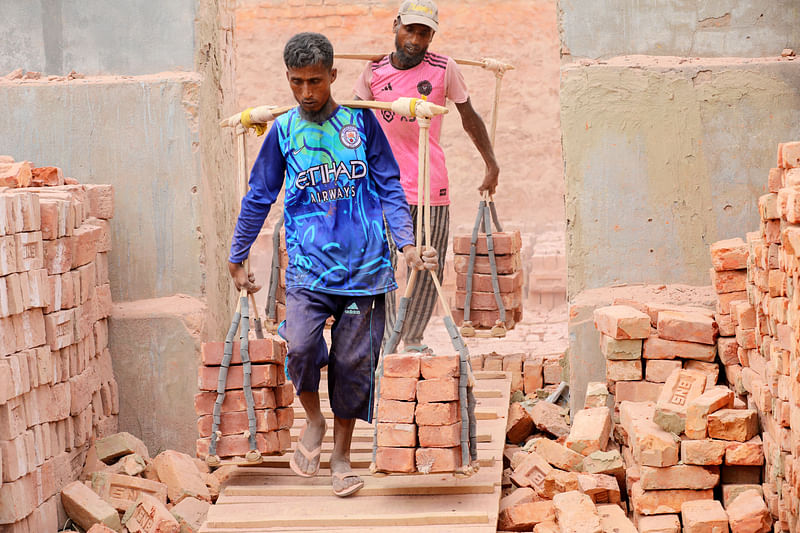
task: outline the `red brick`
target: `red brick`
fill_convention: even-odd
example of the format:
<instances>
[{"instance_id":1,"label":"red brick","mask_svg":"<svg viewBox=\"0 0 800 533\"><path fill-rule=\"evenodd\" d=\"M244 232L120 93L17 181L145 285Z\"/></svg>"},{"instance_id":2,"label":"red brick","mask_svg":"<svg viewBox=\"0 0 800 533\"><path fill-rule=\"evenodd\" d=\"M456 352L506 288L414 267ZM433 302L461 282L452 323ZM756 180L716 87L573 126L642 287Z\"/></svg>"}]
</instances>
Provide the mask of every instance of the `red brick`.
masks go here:
<instances>
[{"instance_id":1,"label":"red brick","mask_svg":"<svg viewBox=\"0 0 800 533\"><path fill-rule=\"evenodd\" d=\"M565 437L569 434L570 430L566 423L563 410L560 406L544 401L539 401L531 408L530 413L535 425L539 430L544 431L558 438Z\"/></svg>"},{"instance_id":2,"label":"red brick","mask_svg":"<svg viewBox=\"0 0 800 533\"><path fill-rule=\"evenodd\" d=\"M686 411L686 420L685 433L688 438L697 440L706 438L707 434L707 421L708 415L720 409L732 407L734 396L733 392L725 387L716 387L706 391L702 394L689 402Z\"/></svg>"},{"instance_id":3,"label":"red brick","mask_svg":"<svg viewBox=\"0 0 800 533\"><path fill-rule=\"evenodd\" d=\"M292 427L294 420L294 409L290 407L288 408L280 408L275 410L277 418L278 429L289 429Z\"/></svg>"},{"instance_id":4,"label":"red brick","mask_svg":"<svg viewBox=\"0 0 800 533\"><path fill-rule=\"evenodd\" d=\"M739 364L738 353L739 346L735 337L719 337L717 343L717 350L721 361L725 366L730 365Z\"/></svg>"},{"instance_id":5,"label":"red brick","mask_svg":"<svg viewBox=\"0 0 800 533\"><path fill-rule=\"evenodd\" d=\"M713 490L709 489L705 490L688 490L682 489L651 491L645 491L639 482L633 484L631 501L633 509L636 513L647 515L674 513L680 512L681 507L684 502L696 500L713 500Z\"/></svg>"},{"instance_id":6,"label":"red brick","mask_svg":"<svg viewBox=\"0 0 800 533\"><path fill-rule=\"evenodd\" d=\"M719 294L717 304L717 312L721 314L730 314L731 310L730 306L732 302L742 300L746 300L747 296L745 290L740 292L735 292Z\"/></svg>"},{"instance_id":7,"label":"red brick","mask_svg":"<svg viewBox=\"0 0 800 533\"><path fill-rule=\"evenodd\" d=\"M411 473L416 471L415 462L415 448L396 448L378 447L376 455L376 467L379 471L403 473Z\"/></svg>"},{"instance_id":8,"label":"red brick","mask_svg":"<svg viewBox=\"0 0 800 533\"><path fill-rule=\"evenodd\" d=\"M415 402L407 402L395 400L388 400L380 397L378 404L377 415L377 421L382 422L407 423L408 424L414 423L415 417L415 409L417 405ZM436 404L426 404L429 405L438 405Z\"/></svg>"},{"instance_id":9,"label":"red brick","mask_svg":"<svg viewBox=\"0 0 800 533\"><path fill-rule=\"evenodd\" d=\"M44 241L44 265L50 275L68 272L73 267L73 258L75 245L73 241L73 237L62 237L52 240Z\"/></svg>"},{"instance_id":10,"label":"red brick","mask_svg":"<svg viewBox=\"0 0 800 533\"><path fill-rule=\"evenodd\" d=\"M521 269L521 261L518 253L508 255L500 255L496 256L496 268L498 274L510 274ZM454 269L456 273L467 273L469 262L469 255L465 254L454 254L453 259ZM491 274L491 267L489 261L488 256L476 256L474 266L474 272L480 274Z\"/></svg>"},{"instance_id":11,"label":"red brick","mask_svg":"<svg viewBox=\"0 0 800 533\"><path fill-rule=\"evenodd\" d=\"M94 524L100 522L117 531L121 530L121 525L118 513L113 507L99 497L96 493L79 481L75 481L63 488L61 495L61 500L68 516L78 525L87 530Z\"/></svg>"},{"instance_id":12,"label":"red brick","mask_svg":"<svg viewBox=\"0 0 800 533\"><path fill-rule=\"evenodd\" d=\"M638 531L641 533L681 533L681 527L678 515L674 514L661 514L663 515L643 516L639 516L638 521Z\"/></svg>"},{"instance_id":13,"label":"red brick","mask_svg":"<svg viewBox=\"0 0 800 533\"><path fill-rule=\"evenodd\" d=\"M512 481L519 487L531 487L539 493L543 490L545 477L554 470L541 456L534 452L529 452L515 469L511 477Z\"/></svg>"},{"instance_id":14,"label":"red brick","mask_svg":"<svg viewBox=\"0 0 800 533\"><path fill-rule=\"evenodd\" d=\"M735 324L746 329L751 329L756 327L756 314L755 309L747 300L740 300L742 301L731 302L731 308L732 314L735 320Z\"/></svg>"},{"instance_id":15,"label":"red brick","mask_svg":"<svg viewBox=\"0 0 800 533\"><path fill-rule=\"evenodd\" d=\"M755 490L748 490L743 492L735 499L731 503L727 508L730 527L732 533L766 533L772 530L772 518L766 504L760 494Z\"/></svg>"},{"instance_id":16,"label":"red brick","mask_svg":"<svg viewBox=\"0 0 800 533\"><path fill-rule=\"evenodd\" d=\"M107 472L94 472L91 478L91 488L104 500L120 512L124 512L136 502L140 494L147 494L153 497L163 505L167 504L167 486L163 483L132 476Z\"/></svg>"},{"instance_id":17,"label":"red brick","mask_svg":"<svg viewBox=\"0 0 800 533\"><path fill-rule=\"evenodd\" d=\"M2 482L7 483L18 479L25 475L29 472L25 442L25 437L21 435L14 439L5 441L0 441L0 472L1 470L0 478Z\"/></svg>"},{"instance_id":18,"label":"red brick","mask_svg":"<svg viewBox=\"0 0 800 533\"><path fill-rule=\"evenodd\" d=\"M96 286L96 301L97 305L98 319L107 317L111 315L113 304L111 296L110 285L108 284L105 284Z\"/></svg>"},{"instance_id":19,"label":"red brick","mask_svg":"<svg viewBox=\"0 0 800 533\"><path fill-rule=\"evenodd\" d=\"M577 491L571 491L555 495L553 499L557 520L560 530L565 533L570 532L576 533L581 532L601 532L600 521L595 505L588 496Z\"/></svg>"},{"instance_id":20,"label":"red brick","mask_svg":"<svg viewBox=\"0 0 800 533\"><path fill-rule=\"evenodd\" d=\"M286 345L280 338L269 335L263 339L253 339L249 340L248 352L251 363L274 363L283 365L286 357ZM208 366L214 366L221 365L223 358L224 342L207 342L202 344L201 351L201 364ZM232 355L230 364L242 364L240 341L234 341L232 348Z\"/></svg>"},{"instance_id":21,"label":"red brick","mask_svg":"<svg viewBox=\"0 0 800 533\"><path fill-rule=\"evenodd\" d=\"M447 425L452 424L460 420L461 415L458 402L441 402L439 403L422 403L416 405L415 414L415 418L418 425Z\"/></svg>"},{"instance_id":22,"label":"red brick","mask_svg":"<svg viewBox=\"0 0 800 533\"><path fill-rule=\"evenodd\" d=\"M715 313L714 318L717 323L719 329L719 333L720 337L729 337L734 335L734 328L735 324L733 318L733 314L724 314Z\"/></svg>"},{"instance_id":23,"label":"red brick","mask_svg":"<svg viewBox=\"0 0 800 533\"><path fill-rule=\"evenodd\" d=\"M96 368L92 366L88 368L83 372L69 379L70 391L70 413L75 416L90 405L92 396L100 387L101 382L97 374Z\"/></svg>"},{"instance_id":24,"label":"red brick","mask_svg":"<svg viewBox=\"0 0 800 533\"><path fill-rule=\"evenodd\" d=\"M178 504L170 509L170 510L181 526L181 532L186 533L195 533L199 532L206 519L210 504L193 498L186 498Z\"/></svg>"},{"instance_id":25,"label":"red brick","mask_svg":"<svg viewBox=\"0 0 800 533\"><path fill-rule=\"evenodd\" d=\"M410 353L399 353L395 354L388 354L384 355L383 372L384 377L409 378L417 379L420 375L420 358L418 354Z\"/></svg>"},{"instance_id":26,"label":"red brick","mask_svg":"<svg viewBox=\"0 0 800 533\"><path fill-rule=\"evenodd\" d=\"M96 246L96 252L98 253L110 251L112 246L111 235L111 226L109 221L96 218L88 218L84 224L89 227L94 227L99 229ZM92 257L92 261L96 260Z\"/></svg>"},{"instance_id":27,"label":"red brick","mask_svg":"<svg viewBox=\"0 0 800 533\"><path fill-rule=\"evenodd\" d=\"M249 429L249 421L246 410L221 414L219 429L223 435L229 435L242 433ZM256 432L262 432L275 431L279 429L277 417L275 410L264 410L260 409L255 411L256 427ZM212 415L206 415L198 418L197 423L198 432L201 437L210 437L212 428Z\"/></svg>"},{"instance_id":28,"label":"red brick","mask_svg":"<svg viewBox=\"0 0 800 533\"><path fill-rule=\"evenodd\" d=\"M15 240L17 263L17 268L21 271L26 271L42 269L44 265L44 256L41 232L37 231L29 232L19 233L14 236Z\"/></svg>"},{"instance_id":29,"label":"red brick","mask_svg":"<svg viewBox=\"0 0 800 533\"><path fill-rule=\"evenodd\" d=\"M643 489L648 490L683 489L701 490L706 489L712 489L719 483L720 475L718 466L679 465L658 468L644 465L640 466L640 482Z\"/></svg>"},{"instance_id":30,"label":"red brick","mask_svg":"<svg viewBox=\"0 0 800 533\"><path fill-rule=\"evenodd\" d=\"M425 355L420 358L420 369L423 379L453 378L457 378L460 374L459 370L460 362L459 356L457 355Z\"/></svg>"},{"instance_id":31,"label":"red brick","mask_svg":"<svg viewBox=\"0 0 800 533\"><path fill-rule=\"evenodd\" d=\"M584 458L583 455L555 441L545 438L534 438L531 450L537 453L544 459L553 466L560 469L568 471L578 471L582 470Z\"/></svg>"},{"instance_id":32,"label":"red brick","mask_svg":"<svg viewBox=\"0 0 800 533\"><path fill-rule=\"evenodd\" d=\"M800 142L779 143L778 166L787 169L800 167Z\"/></svg>"},{"instance_id":33,"label":"red brick","mask_svg":"<svg viewBox=\"0 0 800 533\"><path fill-rule=\"evenodd\" d=\"M0 276L18 272L16 246L16 241L13 235L4 236L0 236Z\"/></svg>"},{"instance_id":34,"label":"red brick","mask_svg":"<svg viewBox=\"0 0 800 533\"><path fill-rule=\"evenodd\" d=\"M525 408L519 403L515 403L510 404L507 423L506 435L509 442L516 443L522 442L532 431L534 426L533 420ZM457 415L457 403L453 403L435 404L422 404L417 408L432 406L452 406L456 407L455 409L451 407L449 410L452 415ZM444 409L439 409L439 411L444 411Z\"/></svg>"},{"instance_id":35,"label":"red brick","mask_svg":"<svg viewBox=\"0 0 800 533\"><path fill-rule=\"evenodd\" d=\"M685 417L686 412L689 402L701 395L705 391L706 379L705 375L699 372L688 370L678 370L671 375L663 386L662 390L657 403L658 407L677 413Z\"/></svg>"},{"instance_id":36,"label":"red brick","mask_svg":"<svg viewBox=\"0 0 800 533\"><path fill-rule=\"evenodd\" d=\"M43 345L47 341L45 321L42 312L41 308L34 308L12 317L15 329L19 349L28 349Z\"/></svg>"},{"instance_id":37,"label":"red brick","mask_svg":"<svg viewBox=\"0 0 800 533\"><path fill-rule=\"evenodd\" d=\"M711 258L713 266L717 271L747 269L747 264L748 250L745 242L740 238L734 238L720 241L713 243L710 248Z\"/></svg>"},{"instance_id":38,"label":"red brick","mask_svg":"<svg viewBox=\"0 0 800 533\"><path fill-rule=\"evenodd\" d=\"M511 293L520 290L523 286L524 279L522 270L513 273L497 276L498 286L501 293ZM478 292L493 292L492 276L489 274L482 274L474 273L473 280L472 290ZM467 277L466 273L458 273L456 276L456 286L461 289L466 289Z\"/></svg>"},{"instance_id":39,"label":"red brick","mask_svg":"<svg viewBox=\"0 0 800 533\"><path fill-rule=\"evenodd\" d=\"M761 437L757 435L746 442L727 442L727 446L725 450L725 465L754 466L758 466L763 465L765 460L763 445Z\"/></svg>"},{"instance_id":40,"label":"red brick","mask_svg":"<svg viewBox=\"0 0 800 533\"><path fill-rule=\"evenodd\" d=\"M679 439L671 433L665 431L650 420L636 420L632 422L631 429L628 433L631 439L634 456L639 464L643 465L663 467L670 466L677 464L679 459Z\"/></svg>"},{"instance_id":41,"label":"red brick","mask_svg":"<svg viewBox=\"0 0 800 533\"><path fill-rule=\"evenodd\" d=\"M498 526L498 530L513 531L531 531L538 524L545 522L551 522L555 520L555 508L552 501L537 501L533 502L520 503L502 510L499 516Z\"/></svg>"},{"instance_id":42,"label":"red brick","mask_svg":"<svg viewBox=\"0 0 800 533\"><path fill-rule=\"evenodd\" d=\"M459 383L458 379L450 378L443 378L441 379L436 379L420 380L416 386L416 396L418 403L458 401L459 397L458 387Z\"/></svg>"},{"instance_id":43,"label":"red brick","mask_svg":"<svg viewBox=\"0 0 800 533\"><path fill-rule=\"evenodd\" d=\"M713 267L710 271L711 282L717 293L725 293L745 290L747 273L746 269L738 270L716 271Z\"/></svg>"},{"instance_id":44,"label":"red brick","mask_svg":"<svg viewBox=\"0 0 800 533\"><path fill-rule=\"evenodd\" d=\"M602 474L578 474L578 481L579 491L590 497L593 503L619 503L621 499L620 489L616 477Z\"/></svg>"},{"instance_id":45,"label":"red brick","mask_svg":"<svg viewBox=\"0 0 800 533\"><path fill-rule=\"evenodd\" d=\"M604 531L619 533L639 533L631 520L627 516L625 511L617 504L602 504L597 506L602 530Z\"/></svg>"},{"instance_id":46,"label":"red brick","mask_svg":"<svg viewBox=\"0 0 800 533\"><path fill-rule=\"evenodd\" d=\"M641 360L606 360L606 379L611 382L622 381L640 381L642 378L642 370L643 368Z\"/></svg>"},{"instance_id":47,"label":"red brick","mask_svg":"<svg viewBox=\"0 0 800 533\"><path fill-rule=\"evenodd\" d=\"M754 437L758 432L758 420L757 413L753 410L749 409L745 410L737 409L723 409L713 413L708 416L708 432L710 437L725 440L731 440L744 442Z\"/></svg>"},{"instance_id":48,"label":"red brick","mask_svg":"<svg viewBox=\"0 0 800 533\"><path fill-rule=\"evenodd\" d=\"M645 380L656 383L664 383L673 372L682 368L681 361L677 360L665 360L653 359L647 361L646 365Z\"/></svg>"},{"instance_id":49,"label":"red brick","mask_svg":"<svg viewBox=\"0 0 800 533\"><path fill-rule=\"evenodd\" d=\"M704 533L716 531L725 532L728 530L728 516L719 501L713 500L700 500L698 501L690 501L684 502L681 506L681 515L683 526L684 533Z\"/></svg>"},{"instance_id":50,"label":"red brick","mask_svg":"<svg viewBox=\"0 0 800 533\"><path fill-rule=\"evenodd\" d=\"M24 405L22 397L15 397L0 405L0 440L10 440L15 438L24 433L27 427L25 411Z\"/></svg>"},{"instance_id":51,"label":"red brick","mask_svg":"<svg viewBox=\"0 0 800 533\"><path fill-rule=\"evenodd\" d=\"M462 455L460 446L449 448L417 448L415 452L416 470L425 473L453 472L461 468Z\"/></svg>"},{"instance_id":52,"label":"red brick","mask_svg":"<svg viewBox=\"0 0 800 533\"><path fill-rule=\"evenodd\" d=\"M114 193L112 185L102 184L85 184L86 195L89 202L89 215L101 219L111 219L114 215Z\"/></svg>"},{"instance_id":53,"label":"red brick","mask_svg":"<svg viewBox=\"0 0 800 533\"><path fill-rule=\"evenodd\" d=\"M281 366L273 364L253 364L251 367L251 385L253 388L260 387L274 387L285 382L285 376ZM198 379L198 389L208 391L216 391L220 367L211 367L201 366L198 370L199 374ZM229 367L227 375L226 385L226 389L242 389L244 377L243 370L243 366L236 365Z\"/></svg>"},{"instance_id":54,"label":"red brick","mask_svg":"<svg viewBox=\"0 0 800 533\"><path fill-rule=\"evenodd\" d=\"M490 311L499 309L494 292L481 292L473 291L470 300L470 309L475 310L486 310ZM505 309L508 310L520 307L522 300L522 289L520 288L513 292L507 293L500 293L501 300ZM461 309L465 309L466 297L466 292L462 290L457 289L455 293L455 307Z\"/></svg>"},{"instance_id":55,"label":"red brick","mask_svg":"<svg viewBox=\"0 0 800 533\"><path fill-rule=\"evenodd\" d=\"M652 335L644 341L643 348L643 359L673 359L677 358L698 360L705 361L713 361L716 355L716 351L714 346L692 342L675 341L661 338L656 335Z\"/></svg>"},{"instance_id":56,"label":"red brick","mask_svg":"<svg viewBox=\"0 0 800 533\"><path fill-rule=\"evenodd\" d=\"M585 456L595 451L605 451L612 427L609 409L604 407L597 408L580 410L575 415L570 432L565 442L567 447Z\"/></svg>"},{"instance_id":57,"label":"red brick","mask_svg":"<svg viewBox=\"0 0 800 533\"><path fill-rule=\"evenodd\" d=\"M523 389L525 394L531 394L544 386L542 372L543 362L542 358L532 358L524 361L523 366Z\"/></svg>"},{"instance_id":58,"label":"red brick","mask_svg":"<svg viewBox=\"0 0 800 533\"><path fill-rule=\"evenodd\" d=\"M153 459L159 479L167 486L169 500L173 503L177 503L182 499L189 496L210 502L210 494L190 456L172 450L168 450L161 453Z\"/></svg>"},{"instance_id":59,"label":"red brick","mask_svg":"<svg viewBox=\"0 0 800 533\"><path fill-rule=\"evenodd\" d=\"M638 402L649 401L656 402L660 393L663 385L659 383L654 383L642 381L640 382L620 382L616 384L615 397L616 404L626 401Z\"/></svg>"},{"instance_id":60,"label":"red brick","mask_svg":"<svg viewBox=\"0 0 800 533\"><path fill-rule=\"evenodd\" d=\"M59 167L51 167L37 167L31 168L31 172L32 176L31 181L31 185L36 187L51 186L58 186L64 184L64 177L62 171Z\"/></svg>"},{"instance_id":61,"label":"red brick","mask_svg":"<svg viewBox=\"0 0 800 533\"><path fill-rule=\"evenodd\" d=\"M648 337L650 333L650 319L648 315L638 310L628 306L618 305L599 308L594 311L594 323L596 328L602 333L615 339L643 339Z\"/></svg>"},{"instance_id":62,"label":"red brick","mask_svg":"<svg viewBox=\"0 0 800 533\"><path fill-rule=\"evenodd\" d=\"M418 426L417 430L420 447L443 448L455 447L461 444L461 421L454 424L435 426Z\"/></svg>"},{"instance_id":63,"label":"red brick","mask_svg":"<svg viewBox=\"0 0 800 533\"><path fill-rule=\"evenodd\" d=\"M417 426L414 424L390 423L377 423L377 445L380 447L415 447L417 442Z\"/></svg>"},{"instance_id":64,"label":"red brick","mask_svg":"<svg viewBox=\"0 0 800 533\"><path fill-rule=\"evenodd\" d=\"M716 344L716 340L718 333L718 328L713 318L700 313L669 311L659 312L658 329L658 335L660 338L677 341L694 342L712 345Z\"/></svg>"},{"instance_id":65,"label":"red brick","mask_svg":"<svg viewBox=\"0 0 800 533\"><path fill-rule=\"evenodd\" d=\"M416 397L417 384L418 380L413 378L401 378L383 377L380 381L380 398L404 401L414 401Z\"/></svg>"},{"instance_id":66,"label":"red brick","mask_svg":"<svg viewBox=\"0 0 800 533\"><path fill-rule=\"evenodd\" d=\"M98 227L85 224L75 229L72 237L74 244L72 259L72 269L86 264L94 260L98 250L98 242L102 235L102 230Z\"/></svg>"},{"instance_id":67,"label":"red brick","mask_svg":"<svg viewBox=\"0 0 800 533\"><path fill-rule=\"evenodd\" d=\"M493 250L496 255L503 255L512 254L520 251L522 245L521 236L519 230L514 231L496 232L492 233ZM453 235L453 253L469 255L471 251L471 235ZM476 242L476 254L481 255L488 255L488 243L485 233L479 233Z\"/></svg>"},{"instance_id":68,"label":"red brick","mask_svg":"<svg viewBox=\"0 0 800 533\"><path fill-rule=\"evenodd\" d=\"M131 509L130 513L126 513L126 519L125 526L130 533L179 533L180 527L177 521L167 508L155 498L147 494L140 494L135 506Z\"/></svg>"},{"instance_id":69,"label":"red brick","mask_svg":"<svg viewBox=\"0 0 800 533\"><path fill-rule=\"evenodd\" d=\"M222 405L221 412L246 411L246 404L243 390L227 391ZM213 407L217 396L217 392L201 392L195 395L194 403L196 415L208 415L213 413ZM273 409L278 406L272 389L264 388L253 388L254 406L257 409ZM283 385L275 390L283 389ZM287 384L291 388L291 384Z\"/></svg>"}]
</instances>

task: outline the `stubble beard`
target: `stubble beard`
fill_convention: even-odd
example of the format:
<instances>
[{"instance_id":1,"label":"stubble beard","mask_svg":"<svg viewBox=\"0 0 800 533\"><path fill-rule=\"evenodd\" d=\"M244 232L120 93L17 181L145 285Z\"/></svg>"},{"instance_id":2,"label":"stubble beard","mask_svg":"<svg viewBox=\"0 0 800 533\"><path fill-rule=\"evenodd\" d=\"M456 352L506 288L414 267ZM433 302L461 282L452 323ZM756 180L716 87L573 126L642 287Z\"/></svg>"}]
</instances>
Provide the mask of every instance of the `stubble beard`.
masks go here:
<instances>
[{"instance_id":1,"label":"stubble beard","mask_svg":"<svg viewBox=\"0 0 800 533\"><path fill-rule=\"evenodd\" d=\"M326 121L333 113L334 103L333 99L329 97L328 101L317 111L307 111L301 106L298 107L301 118L309 122L312 122L320 124Z\"/></svg>"}]
</instances>

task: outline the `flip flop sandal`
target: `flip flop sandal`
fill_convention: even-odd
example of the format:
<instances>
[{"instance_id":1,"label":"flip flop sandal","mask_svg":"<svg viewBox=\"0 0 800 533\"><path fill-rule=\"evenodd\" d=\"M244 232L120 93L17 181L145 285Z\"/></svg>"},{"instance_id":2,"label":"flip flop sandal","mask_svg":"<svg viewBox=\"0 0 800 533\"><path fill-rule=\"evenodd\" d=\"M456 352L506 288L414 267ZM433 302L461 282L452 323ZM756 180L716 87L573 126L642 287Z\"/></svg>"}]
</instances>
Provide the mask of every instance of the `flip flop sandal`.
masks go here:
<instances>
[{"instance_id":1,"label":"flip flop sandal","mask_svg":"<svg viewBox=\"0 0 800 533\"><path fill-rule=\"evenodd\" d=\"M403 351L405 353L427 353L432 354L433 352L431 348L424 344L419 345L414 345L406 346Z\"/></svg>"},{"instance_id":2,"label":"flip flop sandal","mask_svg":"<svg viewBox=\"0 0 800 533\"><path fill-rule=\"evenodd\" d=\"M364 485L364 481L358 475L351 471L347 472L336 472L332 473L332 480L334 479L342 482L346 479L351 478L359 478L359 482L345 488L339 491L333 490L334 494L339 497L347 497L359 491Z\"/></svg>"},{"instance_id":3,"label":"flip flop sandal","mask_svg":"<svg viewBox=\"0 0 800 533\"><path fill-rule=\"evenodd\" d=\"M289 460L289 466L294 473L301 477L308 478L316 476L320 467L321 445L310 451L302 444L302 433L296 445L295 452ZM298 451L305 457L309 464L312 464L316 459L316 467L314 471L309 473L305 472L300 468L295 459L295 455Z\"/></svg>"}]
</instances>

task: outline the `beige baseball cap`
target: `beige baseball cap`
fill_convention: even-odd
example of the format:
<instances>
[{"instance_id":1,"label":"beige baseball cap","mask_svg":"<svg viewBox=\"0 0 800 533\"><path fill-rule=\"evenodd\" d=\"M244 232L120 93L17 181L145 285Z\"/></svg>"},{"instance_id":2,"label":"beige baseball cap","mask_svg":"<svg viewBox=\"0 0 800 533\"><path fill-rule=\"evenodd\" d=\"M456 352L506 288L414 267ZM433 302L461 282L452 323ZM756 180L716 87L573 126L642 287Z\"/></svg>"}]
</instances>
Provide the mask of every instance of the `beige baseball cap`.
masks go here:
<instances>
[{"instance_id":1,"label":"beige baseball cap","mask_svg":"<svg viewBox=\"0 0 800 533\"><path fill-rule=\"evenodd\" d=\"M438 9L435 3L431 0L406 0L401 5L398 14L403 25L420 24L425 25L438 32Z\"/></svg>"}]
</instances>

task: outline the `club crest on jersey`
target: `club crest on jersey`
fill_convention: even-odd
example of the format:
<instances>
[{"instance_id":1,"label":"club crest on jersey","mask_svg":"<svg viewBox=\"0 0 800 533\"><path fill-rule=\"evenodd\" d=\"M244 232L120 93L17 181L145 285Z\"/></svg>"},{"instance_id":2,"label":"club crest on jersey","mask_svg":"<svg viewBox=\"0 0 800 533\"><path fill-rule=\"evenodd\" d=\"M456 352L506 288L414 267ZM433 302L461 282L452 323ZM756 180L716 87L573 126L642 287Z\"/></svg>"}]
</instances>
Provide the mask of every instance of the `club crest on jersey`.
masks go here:
<instances>
[{"instance_id":1,"label":"club crest on jersey","mask_svg":"<svg viewBox=\"0 0 800 533\"><path fill-rule=\"evenodd\" d=\"M362 141L357 129L354 125L348 124L341 129L339 134L340 140L344 146L348 148L355 149L360 146Z\"/></svg>"}]
</instances>

